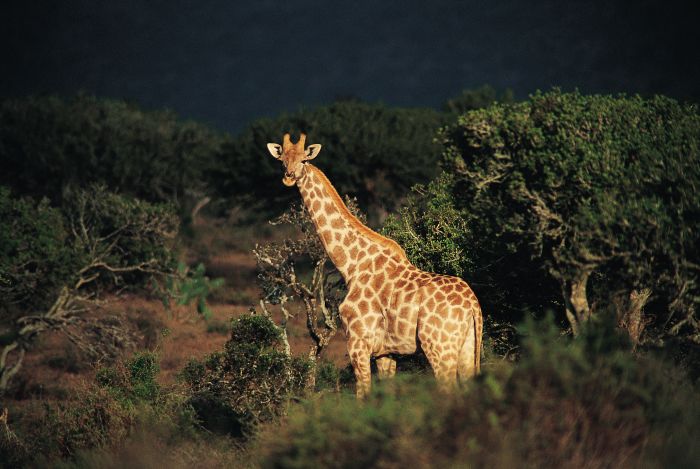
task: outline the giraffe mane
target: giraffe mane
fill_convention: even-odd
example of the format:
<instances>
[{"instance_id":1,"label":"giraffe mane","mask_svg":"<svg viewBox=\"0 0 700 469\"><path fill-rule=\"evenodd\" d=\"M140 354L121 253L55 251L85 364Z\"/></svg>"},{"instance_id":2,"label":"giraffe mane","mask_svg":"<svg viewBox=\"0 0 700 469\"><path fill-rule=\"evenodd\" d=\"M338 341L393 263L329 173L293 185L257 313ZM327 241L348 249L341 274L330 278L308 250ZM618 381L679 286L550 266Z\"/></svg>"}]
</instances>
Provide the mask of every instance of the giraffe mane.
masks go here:
<instances>
[{"instance_id":1,"label":"giraffe mane","mask_svg":"<svg viewBox=\"0 0 700 469\"><path fill-rule=\"evenodd\" d=\"M358 220L350 211L342 200L337 191L323 172L314 165L307 163L308 167L318 178L324 186L326 190L335 204L351 225L355 229L363 234L368 238L376 242L382 246L390 249L391 252L403 260L407 260L407 255L401 246L395 241L379 234L368 227Z\"/></svg>"}]
</instances>

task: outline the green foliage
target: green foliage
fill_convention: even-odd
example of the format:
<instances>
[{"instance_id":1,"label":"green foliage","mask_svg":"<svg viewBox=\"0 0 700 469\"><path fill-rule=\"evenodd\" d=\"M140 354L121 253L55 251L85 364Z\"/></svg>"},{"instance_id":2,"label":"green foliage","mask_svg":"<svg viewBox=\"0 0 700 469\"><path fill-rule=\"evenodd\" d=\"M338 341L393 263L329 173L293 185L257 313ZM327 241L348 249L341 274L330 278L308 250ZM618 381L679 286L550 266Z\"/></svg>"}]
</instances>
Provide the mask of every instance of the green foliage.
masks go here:
<instances>
[{"instance_id":1,"label":"green foliage","mask_svg":"<svg viewBox=\"0 0 700 469\"><path fill-rule=\"evenodd\" d=\"M467 245L469 226L459 210L451 192L455 179L447 173L443 173L427 186L415 186L411 195L396 216L390 216L385 223L383 232L399 242L410 257L413 263L428 271L442 272L458 276L473 273L476 269L474 247Z\"/></svg>"},{"instance_id":2,"label":"green foliage","mask_svg":"<svg viewBox=\"0 0 700 469\"><path fill-rule=\"evenodd\" d=\"M340 386L341 370L336 367L334 363L326 361L321 361L316 364L315 390L317 391L328 390L335 391L339 390Z\"/></svg>"},{"instance_id":3,"label":"green foliage","mask_svg":"<svg viewBox=\"0 0 700 469\"><path fill-rule=\"evenodd\" d=\"M266 350L274 350L280 347L282 338L277 326L268 319L262 316L248 315L235 320L231 333L231 339L225 346L226 350L235 353L242 351L253 353Z\"/></svg>"},{"instance_id":4,"label":"green foliage","mask_svg":"<svg viewBox=\"0 0 700 469\"><path fill-rule=\"evenodd\" d=\"M50 207L46 198L38 203L31 199L15 197L7 188L0 186L0 294L4 298L0 305L0 316L5 322L23 311L35 311L49 306L63 285L74 280L81 261L81 253L70 244L70 236L64 219L60 210Z\"/></svg>"},{"instance_id":5,"label":"green foliage","mask_svg":"<svg viewBox=\"0 0 700 469\"><path fill-rule=\"evenodd\" d=\"M521 327L523 348L522 359L518 364L502 364L486 369L482 375L454 394L446 395L436 390L431 382L416 376L381 383L366 402L359 402L347 395L324 394L293 409L281 428L277 425L263 430L258 441L262 467L514 467L585 467L639 465L666 467L670 464L691 465L697 456L697 450L677 452L676 448L686 445L688 449L699 435L700 407L692 396L697 392L686 378L671 366L650 357L631 355L628 340L618 336L609 325L592 323L574 340L562 335L559 327L549 318L539 322L530 321Z\"/></svg>"},{"instance_id":6,"label":"green foliage","mask_svg":"<svg viewBox=\"0 0 700 469\"><path fill-rule=\"evenodd\" d=\"M196 123L179 121L171 111L145 112L134 105L122 101L101 99L85 95L79 95L65 100L54 96L10 99L0 102L0 166L4 169L0 176L0 183L11 187L20 194L47 197L54 201L59 200L67 187L82 187L90 183L101 183L114 190L153 202L172 202L181 204L187 194L202 194L205 188L204 175L213 163L224 136Z\"/></svg>"},{"instance_id":7,"label":"green foliage","mask_svg":"<svg viewBox=\"0 0 700 469\"><path fill-rule=\"evenodd\" d=\"M95 381L75 390L71 399L60 402L35 402L20 407L14 414L13 431L4 432L0 423L0 467L52 467L61 459L60 463L70 467L72 461L80 461L89 450L111 450L124 444L131 438L144 438L137 432L143 432L153 437L157 436L174 445L184 439L195 441L199 438L194 412L181 395L168 389L162 389L157 382L159 367L157 354L149 352L139 352L126 361L120 361L113 366L99 369L96 374ZM10 461L15 464L5 466L4 461Z\"/></svg>"},{"instance_id":8,"label":"green foliage","mask_svg":"<svg viewBox=\"0 0 700 469\"><path fill-rule=\"evenodd\" d=\"M315 164L324 170L340 194L347 194L358 199L361 206L367 209L372 217L383 211L392 210L412 185L430 180L436 173L440 147L433 142L439 127L445 123L443 115L430 109L402 109L351 101L346 101L269 119L261 119L254 122L234 139L224 145L221 166L216 169L213 176L219 194L262 209L261 216L267 217L281 213L298 197L297 193L281 184L283 169L268 153L266 143L280 141L284 133L290 132L294 135L304 132L309 135L307 143L320 143L324 147Z\"/></svg>"},{"instance_id":9,"label":"green foliage","mask_svg":"<svg viewBox=\"0 0 700 469\"><path fill-rule=\"evenodd\" d=\"M205 274L206 270L204 264L200 263L191 271L186 264L179 262L177 268L176 275L170 276L166 279L166 290L162 297L165 306L169 307L171 299L175 299L178 305L189 305L192 301L196 301L197 312L207 320L211 318L212 312L206 303L207 299L212 292L224 285L224 279L220 278L210 279Z\"/></svg>"},{"instance_id":10,"label":"green foliage","mask_svg":"<svg viewBox=\"0 0 700 469\"><path fill-rule=\"evenodd\" d=\"M0 307L3 320L9 319L9 309L19 313L42 311L50 306L62 287L69 287L78 282L81 275L98 275L89 282L93 290L115 283L119 286L141 284L149 272L166 271L172 267L173 257L169 243L177 231L177 221L170 206L154 205L108 192L104 186L93 186L88 189L66 193L62 208L52 208L45 198L38 203L29 198L13 196L7 188L0 187L0 291L5 299ZM141 264L143 268L128 272Z\"/></svg>"},{"instance_id":11,"label":"green foliage","mask_svg":"<svg viewBox=\"0 0 700 469\"><path fill-rule=\"evenodd\" d=\"M138 352L129 360L125 363L120 362L113 366L99 369L96 374L96 383L106 389L125 406L134 406L142 402L155 403L160 396L160 388L156 380L160 369L157 354L150 352Z\"/></svg>"},{"instance_id":12,"label":"green foliage","mask_svg":"<svg viewBox=\"0 0 700 469\"><path fill-rule=\"evenodd\" d=\"M216 206L223 210L222 200L264 209L260 217L280 214L294 197L293 192L279 184L282 170L266 151L266 143L280 139L284 132L305 132L324 146L322 166L341 193L356 197L374 219L394 209L412 185L427 182L436 175L440 148L434 141L437 130L447 123L447 115L431 109L392 108L379 104L345 101L254 122L235 138L193 122L181 121L171 111L143 111L132 103L81 95L68 98L48 96L0 100L0 164L4 169L0 182L22 195L48 198L57 205L66 190L98 183L112 190L151 202L169 202L176 205L184 219L188 219L189 211L207 197L213 197ZM453 113L485 106L495 101L510 102L513 98L507 91L500 94L486 86L468 91L446 103L446 111Z\"/></svg>"},{"instance_id":13,"label":"green foliage","mask_svg":"<svg viewBox=\"0 0 700 469\"><path fill-rule=\"evenodd\" d=\"M0 344L3 348L0 359L0 392L5 392L11 380L21 367L26 350L39 334L51 329L64 332L93 359L112 357L131 344L131 336L117 317L87 317L85 313L93 302L100 299L102 293L144 288L152 278L168 275L174 268L174 255L171 249L178 223L171 206L153 204L112 193L103 186L96 185L84 190L66 191L60 208L51 208L45 200L38 204L26 198L13 198L6 188L0 189L0 242L0 294L9 301L0 303Z\"/></svg>"},{"instance_id":14,"label":"green foliage","mask_svg":"<svg viewBox=\"0 0 700 469\"><path fill-rule=\"evenodd\" d=\"M223 351L212 354L202 361L191 360L182 371L181 377L189 387L190 401L202 423L208 429L240 436L250 431L259 422L271 420L282 413L289 398L302 393L308 378L310 364L305 360L290 357L284 353L280 329L268 319L261 316L247 315L233 321L230 340L225 345Z\"/></svg>"},{"instance_id":15,"label":"green foliage","mask_svg":"<svg viewBox=\"0 0 700 469\"><path fill-rule=\"evenodd\" d=\"M133 411L125 408L105 390L97 388L91 388L80 393L80 402L45 404L43 415L37 426L29 431L31 437L24 440L33 446L34 453L28 455L30 460L38 457L47 460L59 457L70 458L75 456L81 449L105 446L122 441L126 438L136 417Z\"/></svg>"},{"instance_id":16,"label":"green foliage","mask_svg":"<svg viewBox=\"0 0 700 469\"><path fill-rule=\"evenodd\" d=\"M486 108L496 103L509 104L514 102L514 97L512 89L507 89L499 93L491 85L484 85L474 89L466 89L462 91L460 95L450 99L443 105L443 110L456 115L460 115L466 112L478 109Z\"/></svg>"},{"instance_id":17,"label":"green foliage","mask_svg":"<svg viewBox=\"0 0 700 469\"><path fill-rule=\"evenodd\" d=\"M62 208L52 208L45 198L38 203L29 198L14 197L7 188L0 187L0 292L7 301L3 301L0 310L3 322L26 312L44 312L55 300L60 289L79 283L94 291L113 284L120 286L141 284L150 272L170 270L173 260L169 242L177 230L177 222L169 206L153 205L109 192L102 186L93 186L88 189L66 193Z\"/></svg>"},{"instance_id":18,"label":"green foliage","mask_svg":"<svg viewBox=\"0 0 700 469\"><path fill-rule=\"evenodd\" d=\"M556 91L535 94L526 102L509 105L499 104L464 114L442 131L441 140L444 146L443 165L446 173L413 196L399 216L387 223L386 232L407 247L406 252L423 267L463 275L473 282L487 312L512 322L524 310L577 309L568 301L574 297L576 283L587 285L590 305L625 302L631 291L651 288L656 330L698 338L698 323L694 315L700 293L697 289L700 206L695 192L700 180L700 121L696 108L662 97L587 96Z\"/></svg>"},{"instance_id":19,"label":"green foliage","mask_svg":"<svg viewBox=\"0 0 700 469\"><path fill-rule=\"evenodd\" d=\"M142 200L110 192L104 185L91 185L87 190L67 191L64 195L64 199L62 208L74 236L71 240L96 271L103 265L110 266L101 274L116 284L127 284L143 285L150 274L154 274L173 271L175 263L172 242L178 231L179 223L172 205L162 204L152 204ZM130 269L140 266L135 272L119 272L120 269Z\"/></svg>"}]
</instances>

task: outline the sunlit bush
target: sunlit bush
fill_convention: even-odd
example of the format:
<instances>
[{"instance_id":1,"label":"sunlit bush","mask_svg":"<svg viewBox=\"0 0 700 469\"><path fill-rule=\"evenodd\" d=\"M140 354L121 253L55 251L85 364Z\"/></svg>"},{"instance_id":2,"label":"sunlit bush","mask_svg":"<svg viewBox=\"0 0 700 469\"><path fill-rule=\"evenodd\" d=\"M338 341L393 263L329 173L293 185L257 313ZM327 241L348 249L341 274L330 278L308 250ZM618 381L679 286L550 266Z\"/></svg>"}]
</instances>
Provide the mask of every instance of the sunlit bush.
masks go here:
<instances>
[{"instance_id":1,"label":"sunlit bush","mask_svg":"<svg viewBox=\"0 0 700 469\"><path fill-rule=\"evenodd\" d=\"M285 353L278 327L263 316L247 315L235 320L232 325L230 338L225 345L223 351L212 354L201 361L193 360L188 363L181 373L182 380L189 386L190 401L202 423L206 428L239 436L249 433L254 425L262 421L268 421L281 414L290 397L302 395L307 381L310 365L306 360L290 357Z\"/></svg>"}]
</instances>

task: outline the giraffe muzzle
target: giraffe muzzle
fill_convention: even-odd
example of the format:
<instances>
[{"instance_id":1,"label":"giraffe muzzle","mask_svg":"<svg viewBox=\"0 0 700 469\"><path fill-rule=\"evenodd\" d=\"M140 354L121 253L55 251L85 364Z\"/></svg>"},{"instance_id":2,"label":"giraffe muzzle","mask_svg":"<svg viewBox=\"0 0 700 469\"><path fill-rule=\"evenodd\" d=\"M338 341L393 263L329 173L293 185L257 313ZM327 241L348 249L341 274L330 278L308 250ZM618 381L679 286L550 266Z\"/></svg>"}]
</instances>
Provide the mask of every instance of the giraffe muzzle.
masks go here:
<instances>
[{"instance_id":1,"label":"giraffe muzzle","mask_svg":"<svg viewBox=\"0 0 700 469\"><path fill-rule=\"evenodd\" d=\"M290 187L295 185L296 181L296 179L293 173L286 172L284 177L282 181L284 185Z\"/></svg>"}]
</instances>

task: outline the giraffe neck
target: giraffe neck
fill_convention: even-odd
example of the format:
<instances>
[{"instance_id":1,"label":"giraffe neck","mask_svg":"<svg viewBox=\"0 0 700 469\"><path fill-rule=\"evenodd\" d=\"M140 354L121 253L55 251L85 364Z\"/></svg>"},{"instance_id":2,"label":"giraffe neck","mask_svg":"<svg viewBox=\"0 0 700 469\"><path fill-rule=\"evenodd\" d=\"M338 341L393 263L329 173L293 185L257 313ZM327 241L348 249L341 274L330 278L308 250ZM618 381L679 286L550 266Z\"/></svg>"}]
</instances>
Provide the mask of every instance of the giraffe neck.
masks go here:
<instances>
[{"instance_id":1,"label":"giraffe neck","mask_svg":"<svg viewBox=\"0 0 700 469\"><path fill-rule=\"evenodd\" d=\"M306 162L305 174L298 182L299 189L304 203L309 212L320 238L331 260L348 283L357 272L357 260L362 258L362 252L382 252L386 255L400 262L408 262L404 251L396 242L378 234L363 224L351 213L327 178L322 171Z\"/></svg>"}]
</instances>

